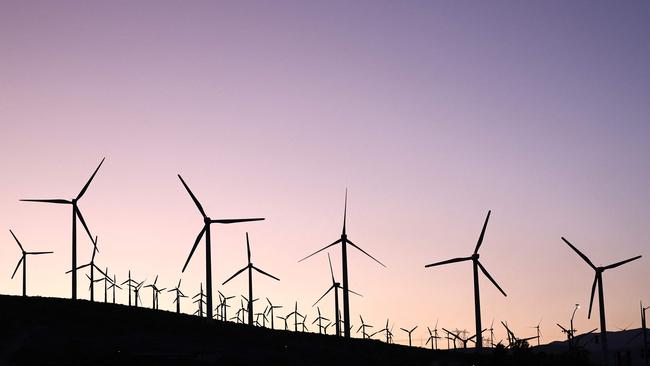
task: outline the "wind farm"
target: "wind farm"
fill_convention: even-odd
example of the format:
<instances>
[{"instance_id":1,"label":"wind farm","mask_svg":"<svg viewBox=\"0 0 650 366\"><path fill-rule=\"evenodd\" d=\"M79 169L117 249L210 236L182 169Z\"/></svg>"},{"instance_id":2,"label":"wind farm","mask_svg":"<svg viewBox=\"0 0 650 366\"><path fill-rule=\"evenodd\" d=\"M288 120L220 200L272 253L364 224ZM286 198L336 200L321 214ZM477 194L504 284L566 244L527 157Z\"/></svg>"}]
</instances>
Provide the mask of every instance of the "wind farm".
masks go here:
<instances>
[{"instance_id":1,"label":"wind farm","mask_svg":"<svg viewBox=\"0 0 650 366\"><path fill-rule=\"evenodd\" d=\"M3 315L0 336L0 364L195 365L227 364L386 365L539 365L649 366L650 360L647 213L650 196L649 104L650 6L647 2L495 2L442 0L434 2L261 2L194 2L68 3L9 1L0 3L1 70L0 122L0 224L6 228L0 242L0 306Z\"/></svg>"}]
</instances>

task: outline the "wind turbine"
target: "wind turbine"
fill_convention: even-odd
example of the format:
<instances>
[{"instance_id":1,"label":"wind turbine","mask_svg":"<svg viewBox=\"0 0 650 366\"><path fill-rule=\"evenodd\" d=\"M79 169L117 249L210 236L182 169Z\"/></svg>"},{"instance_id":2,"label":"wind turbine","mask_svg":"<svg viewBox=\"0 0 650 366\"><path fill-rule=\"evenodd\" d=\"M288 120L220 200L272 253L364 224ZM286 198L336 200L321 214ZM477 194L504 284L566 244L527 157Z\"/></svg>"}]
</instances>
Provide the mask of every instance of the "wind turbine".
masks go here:
<instances>
[{"instance_id":1,"label":"wind turbine","mask_svg":"<svg viewBox=\"0 0 650 366\"><path fill-rule=\"evenodd\" d=\"M206 296L203 291L202 283L200 283L200 292L193 296L192 299L197 299L192 303L198 303L198 308L197 310L194 314L198 313L199 317L203 317L203 305L207 303L204 299Z\"/></svg>"},{"instance_id":2,"label":"wind turbine","mask_svg":"<svg viewBox=\"0 0 650 366\"><path fill-rule=\"evenodd\" d=\"M288 316L283 316L285 317L279 316L276 317L284 321L284 330L287 331L288 329Z\"/></svg>"},{"instance_id":3,"label":"wind turbine","mask_svg":"<svg viewBox=\"0 0 650 366\"><path fill-rule=\"evenodd\" d=\"M267 296L266 300L267 298L268 305L269 303L268 311L267 311L270 316L271 322L271 329L275 329L274 326L274 309L278 309L283 307L278 305L273 305Z\"/></svg>"},{"instance_id":4,"label":"wind turbine","mask_svg":"<svg viewBox=\"0 0 650 366\"><path fill-rule=\"evenodd\" d=\"M110 291L112 288L112 303L115 304L115 294L116 288L122 289L116 282L116 276L114 273L113 278L113 279L109 287L108 288ZM130 295L130 288L129 290L129 297Z\"/></svg>"},{"instance_id":5,"label":"wind turbine","mask_svg":"<svg viewBox=\"0 0 650 366\"><path fill-rule=\"evenodd\" d=\"M371 339L374 335L384 332L386 335L386 342L387 344L391 342L390 341L392 334L388 326L389 326L389 319L387 319L385 326L385 328L383 328L377 331L370 335Z\"/></svg>"},{"instance_id":6,"label":"wind turbine","mask_svg":"<svg viewBox=\"0 0 650 366\"><path fill-rule=\"evenodd\" d=\"M184 272L203 235L205 234L206 256L206 294L207 318L213 319L212 292L211 254L211 224L229 224L264 220L264 218L227 219L221 219L213 220L206 214L200 203L183 179L179 174L178 176L182 183L194 202L203 217L204 225L198 235L187 259L183 267L182 272Z\"/></svg>"},{"instance_id":7,"label":"wind turbine","mask_svg":"<svg viewBox=\"0 0 650 366\"><path fill-rule=\"evenodd\" d=\"M437 327L438 321L437 321L433 332L428 326L427 328L430 335L425 345L431 342L431 349L434 350L438 350L437 341L440 337L438 336Z\"/></svg>"},{"instance_id":8,"label":"wind turbine","mask_svg":"<svg viewBox=\"0 0 650 366\"><path fill-rule=\"evenodd\" d=\"M540 320L536 326L534 326L530 327L536 329L537 335L537 339L538 347L540 346L540 342L541 334L540 327L542 319L540 319Z\"/></svg>"},{"instance_id":9,"label":"wind turbine","mask_svg":"<svg viewBox=\"0 0 650 366\"><path fill-rule=\"evenodd\" d=\"M334 288L335 310L335 320L336 336L340 336L341 332L340 331L340 322L339 299L339 291L338 291L341 287L340 283L336 282L333 272L331 260L329 253L328 254L328 258L332 281L332 285L312 306L316 306L317 303L322 299ZM359 293L349 290L349 292L362 297Z\"/></svg>"},{"instance_id":10,"label":"wind turbine","mask_svg":"<svg viewBox=\"0 0 650 366\"><path fill-rule=\"evenodd\" d=\"M133 289L134 293L135 303L135 307L138 307L138 304L141 299L139 293L139 292L141 289L143 284L146 280L146 279L141 282L136 284Z\"/></svg>"},{"instance_id":11,"label":"wind turbine","mask_svg":"<svg viewBox=\"0 0 650 366\"><path fill-rule=\"evenodd\" d=\"M385 265L373 257L348 239L346 232L347 193L347 188L346 190L344 208L344 213L342 233L340 238L331 244L305 257L298 262L301 262L314 255L337 244L341 243L342 257L343 289L343 296L344 328L344 334L345 338L350 338L350 319L349 296L348 276L347 259L347 246L348 244L355 248L381 265L381 266L386 267Z\"/></svg>"},{"instance_id":12,"label":"wind turbine","mask_svg":"<svg viewBox=\"0 0 650 366\"><path fill-rule=\"evenodd\" d=\"M111 284L112 280L108 274L108 267L106 267L104 276L98 279L94 280L94 282L104 282L104 302L107 303L109 285ZM88 278L90 279L89 275Z\"/></svg>"},{"instance_id":13,"label":"wind turbine","mask_svg":"<svg viewBox=\"0 0 650 366\"><path fill-rule=\"evenodd\" d=\"M366 328L372 328L373 326L365 323L361 315L359 315L361 322L361 326L358 328L357 333L360 331L362 331L362 338L364 339L369 338L367 333L366 332Z\"/></svg>"},{"instance_id":14,"label":"wind turbine","mask_svg":"<svg viewBox=\"0 0 650 366\"><path fill-rule=\"evenodd\" d=\"M94 301L94 270L97 269L102 275L106 276L106 274L96 265L94 261L96 254L98 251L97 245L98 241L98 237L96 236L93 242L93 246L94 245L92 254L90 262L89 262L78 267L65 272L66 274L73 273L73 276L76 272L76 271L84 268L89 266L90 272L90 277L89 275L90 283L90 301Z\"/></svg>"},{"instance_id":15,"label":"wind turbine","mask_svg":"<svg viewBox=\"0 0 650 366\"><path fill-rule=\"evenodd\" d=\"M311 323L314 324L317 322L318 322L319 334L322 334L323 327L322 323L323 319L324 321L328 321L330 320L322 316L320 310L318 306L317 309L318 317Z\"/></svg>"},{"instance_id":16,"label":"wind turbine","mask_svg":"<svg viewBox=\"0 0 650 366\"><path fill-rule=\"evenodd\" d=\"M77 258L76 254L77 248L76 244L77 240L76 233L76 228L77 218L81 222L91 241L93 240L93 238L81 212L78 207L78 202L83 196L105 159L104 157L94 172L77 196L71 200L63 199L22 199L19 201L49 203L58 204L70 204L72 207L72 299L77 299L77 276L76 272L77 268Z\"/></svg>"},{"instance_id":17,"label":"wind turbine","mask_svg":"<svg viewBox=\"0 0 650 366\"><path fill-rule=\"evenodd\" d=\"M476 348L482 348L482 331L480 307L479 278L478 270L480 269L483 273L497 288L504 296L508 296L506 294L479 261L480 256L478 252L483 241L487 224L490 217L491 212L489 210L474 251L471 256L467 257L456 258L435 263L426 265L425 268L464 261L471 260L473 264L474 294L475 308L476 336Z\"/></svg>"},{"instance_id":18,"label":"wind turbine","mask_svg":"<svg viewBox=\"0 0 650 366\"><path fill-rule=\"evenodd\" d=\"M26 265L27 255L35 255L50 254L55 252L50 251L44 252L43 251L37 252L29 252L25 251L23 247L13 232L13 231L9 230L11 234L20 248L22 255L11 277L12 280L21 264L22 264L23 268L22 275L23 275L22 288L22 296L27 296L26 292L26 288L27 274Z\"/></svg>"},{"instance_id":19,"label":"wind turbine","mask_svg":"<svg viewBox=\"0 0 650 366\"><path fill-rule=\"evenodd\" d=\"M186 295L184 295L180 289L181 282L180 278L178 284L175 288L168 290L168 292L175 292L175 298L174 302L176 303L176 313L180 313L180 300L182 297L186 297Z\"/></svg>"},{"instance_id":20,"label":"wind turbine","mask_svg":"<svg viewBox=\"0 0 650 366\"><path fill-rule=\"evenodd\" d=\"M298 330L298 324L299 324L298 320L298 316L303 316L298 312L297 305L297 300L295 303L295 307L294 311L286 315L287 318L291 317L293 314L294 318L294 331L297 332Z\"/></svg>"},{"instance_id":21,"label":"wind turbine","mask_svg":"<svg viewBox=\"0 0 650 366\"><path fill-rule=\"evenodd\" d=\"M227 307L229 307L231 306L227 304L227 301L234 298L236 296L226 296L222 293L219 290L218 293L219 295L222 299L222 310L221 308L222 315L221 317L223 321L227 321Z\"/></svg>"},{"instance_id":22,"label":"wind turbine","mask_svg":"<svg viewBox=\"0 0 650 366\"><path fill-rule=\"evenodd\" d=\"M276 280L280 282L280 279L254 266L251 261L251 256L248 231L246 234L246 241L247 249L248 265L238 271L225 281L221 284L224 285L232 279L238 275L246 270L248 271L248 279L249 299L253 299L253 281L252 283L253 275L253 269L260 273ZM249 301L248 306L248 321L249 325L253 325L253 301Z\"/></svg>"},{"instance_id":23,"label":"wind turbine","mask_svg":"<svg viewBox=\"0 0 650 366\"><path fill-rule=\"evenodd\" d=\"M131 306L131 291L136 287L138 283L131 278L131 273L129 269L128 274L128 279L124 281L121 285L125 285L126 284L128 288L128 305Z\"/></svg>"},{"instance_id":24,"label":"wind turbine","mask_svg":"<svg viewBox=\"0 0 650 366\"><path fill-rule=\"evenodd\" d=\"M638 259L642 257L641 255L605 266L596 267L588 257L581 252L566 239L564 237L560 238L579 255L595 272L594 283L593 281L591 292L588 319L590 318L596 286L598 285L599 306L600 314L600 319L601 345L605 364L608 364L609 359L608 356L608 350L604 301L604 297L602 281L602 273L606 270L615 268L627 263Z\"/></svg>"},{"instance_id":25,"label":"wind turbine","mask_svg":"<svg viewBox=\"0 0 650 366\"><path fill-rule=\"evenodd\" d=\"M151 288L152 290L152 309L158 309L158 297L159 293L165 290L166 288L159 289L156 285L158 277L158 275L156 275L154 282L151 284L144 287L147 288Z\"/></svg>"},{"instance_id":26,"label":"wind turbine","mask_svg":"<svg viewBox=\"0 0 650 366\"><path fill-rule=\"evenodd\" d=\"M418 326L416 326L409 330L408 330L404 328L399 328L403 331L407 333L408 333L409 343L409 347L413 346L412 345L411 339L412 333Z\"/></svg>"}]
</instances>

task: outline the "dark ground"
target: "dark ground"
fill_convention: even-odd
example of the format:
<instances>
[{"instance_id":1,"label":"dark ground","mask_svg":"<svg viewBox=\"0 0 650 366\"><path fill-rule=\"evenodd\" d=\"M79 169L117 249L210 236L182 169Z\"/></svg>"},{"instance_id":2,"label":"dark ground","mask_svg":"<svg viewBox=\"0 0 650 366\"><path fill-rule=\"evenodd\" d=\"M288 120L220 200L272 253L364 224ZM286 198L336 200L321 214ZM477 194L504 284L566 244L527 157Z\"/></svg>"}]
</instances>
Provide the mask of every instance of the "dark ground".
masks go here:
<instances>
[{"instance_id":1,"label":"dark ground","mask_svg":"<svg viewBox=\"0 0 650 366\"><path fill-rule=\"evenodd\" d=\"M377 340L341 339L332 336L276 330L208 320L192 316L163 311L86 301L55 298L23 297L0 295L0 365L121 365L125 364L186 365L260 365L264 364L299 365L333 365L337 364L378 365L587 365L587 353L571 354L562 351L536 352L530 349L514 350L487 350L479 354L473 350L461 351L432 351L427 349L386 344Z\"/></svg>"}]
</instances>

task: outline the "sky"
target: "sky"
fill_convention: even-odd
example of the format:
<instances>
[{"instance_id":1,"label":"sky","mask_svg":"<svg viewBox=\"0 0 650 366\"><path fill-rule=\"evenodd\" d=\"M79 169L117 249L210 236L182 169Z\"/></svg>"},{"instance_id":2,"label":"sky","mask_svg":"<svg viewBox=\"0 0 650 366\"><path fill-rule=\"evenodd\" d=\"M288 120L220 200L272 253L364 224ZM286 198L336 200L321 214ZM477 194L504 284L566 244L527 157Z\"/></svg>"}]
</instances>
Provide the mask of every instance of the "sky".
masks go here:
<instances>
[{"instance_id":1,"label":"sky","mask_svg":"<svg viewBox=\"0 0 650 366\"><path fill-rule=\"evenodd\" d=\"M298 264L298 260L340 237L345 189L349 189L347 233L352 241L387 265L385 269L355 250L349 252L350 287L364 296L351 298L352 325L360 326L359 315L378 328L390 317L397 341L408 344L407 335L397 329L419 326L412 337L415 346L426 342L428 326L474 330L472 270L469 262L427 269L424 264L471 254L488 210L493 211L481 251L481 261L509 296L503 297L484 276L480 281L483 325L494 322L495 340L507 338L500 321L507 321L518 336L532 336L541 321L542 343L564 338L555 323L567 324L576 303L583 305L574 318L579 333L598 327L597 305L591 319L586 319L593 271L559 239L564 236L601 266L641 254L644 258L603 274L608 328L640 327L639 300L650 303L647 226L650 200L650 41L650 4L646 1L322 1L227 2L201 1L18 1L0 2L0 226L0 294L21 294L21 277L9 278L21 254L8 229L12 229L28 250L53 250L55 254L29 258L28 295L70 297L70 207L17 201L22 198L74 198L103 157L107 159L79 205L91 229L99 238L98 264L123 281L130 269L134 278L172 288L181 277L184 293L194 296L204 278L205 248L200 245L184 274L180 272L203 220L176 175L180 172L212 218L265 217L266 221L212 227L213 288L230 295L246 294L246 277L220 284L246 264L245 232L250 233L253 264L282 280L254 277L255 297L267 297L287 309L296 301L313 321L317 309L310 307L332 284L325 252ZM80 231L78 262L87 263L92 251L92 243ZM341 256L339 247L330 250L337 279L341 280ZM333 317L333 300L330 296L318 305L325 316ZM171 292L160 296L160 308L173 310ZM87 299L87 280L80 274L79 296ZM184 300L181 310L192 314L194 305ZM145 306L151 306L149 291L141 293ZM117 300L125 304L128 293L121 291Z\"/></svg>"}]
</instances>

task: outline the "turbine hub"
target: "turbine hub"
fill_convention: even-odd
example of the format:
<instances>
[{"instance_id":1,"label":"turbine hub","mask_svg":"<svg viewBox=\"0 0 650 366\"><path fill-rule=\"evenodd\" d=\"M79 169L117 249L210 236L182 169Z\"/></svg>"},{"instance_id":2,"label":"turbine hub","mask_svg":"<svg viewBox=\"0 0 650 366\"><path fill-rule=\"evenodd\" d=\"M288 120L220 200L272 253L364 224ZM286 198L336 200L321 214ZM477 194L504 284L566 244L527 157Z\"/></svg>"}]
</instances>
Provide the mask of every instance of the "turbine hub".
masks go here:
<instances>
[{"instance_id":1,"label":"turbine hub","mask_svg":"<svg viewBox=\"0 0 650 366\"><path fill-rule=\"evenodd\" d=\"M75 204L76 206L77 200L76 198L72 198L71 201L71 202L74 206Z\"/></svg>"},{"instance_id":2,"label":"turbine hub","mask_svg":"<svg viewBox=\"0 0 650 366\"><path fill-rule=\"evenodd\" d=\"M206 225L210 224L211 219L210 218L210 217L205 216L204 218L204 222Z\"/></svg>"},{"instance_id":3,"label":"turbine hub","mask_svg":"<svg viewBox=\"0 0 650 366\"><path fill-rule=\"evenodd\" d=\"M478 260L480 256L478 253L473 254L471 257L473 260Z\"/></svg>"}]
</instances>

